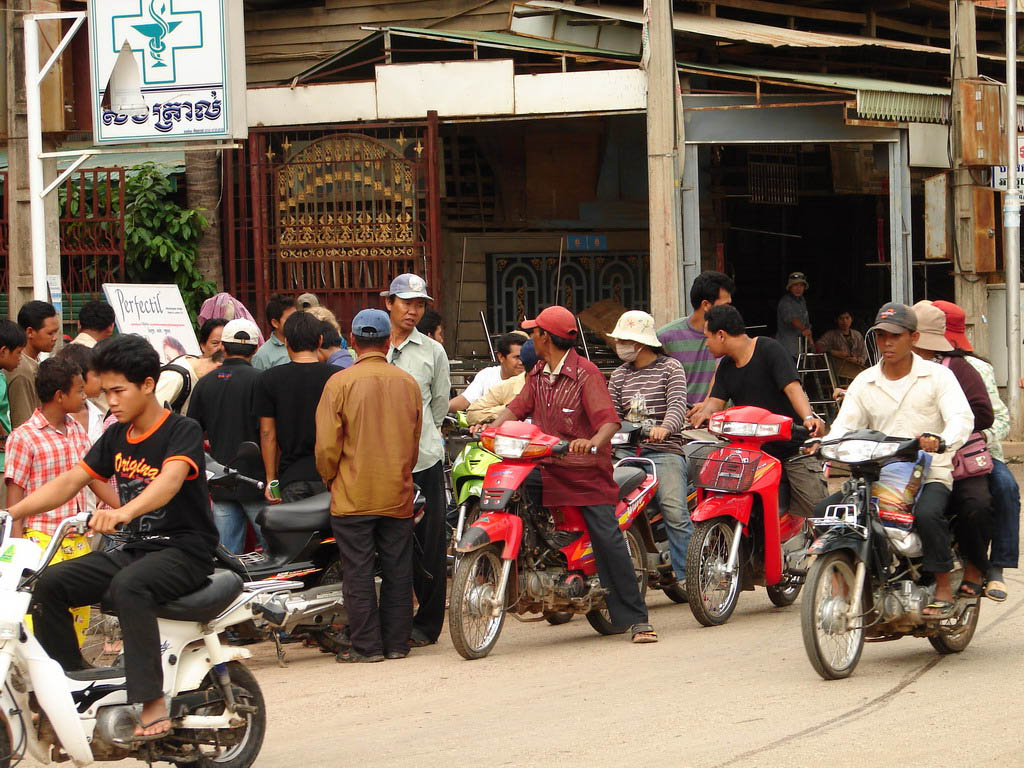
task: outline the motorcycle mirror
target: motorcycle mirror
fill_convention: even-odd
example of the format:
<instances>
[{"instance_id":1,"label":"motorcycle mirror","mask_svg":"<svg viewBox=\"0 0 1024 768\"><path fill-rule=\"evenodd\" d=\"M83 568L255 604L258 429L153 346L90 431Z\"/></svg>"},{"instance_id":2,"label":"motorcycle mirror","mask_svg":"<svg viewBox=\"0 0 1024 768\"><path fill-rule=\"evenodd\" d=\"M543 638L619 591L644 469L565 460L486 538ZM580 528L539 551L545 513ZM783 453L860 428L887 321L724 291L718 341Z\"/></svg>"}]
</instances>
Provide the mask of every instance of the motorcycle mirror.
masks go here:
<instances>
[{"instance_id":1,"label":"motorcycle mirror","mask_svg":"<svg viewBox=\"0 0 1024 768\"><path fill-rule=\"evenodd\" d=\"M249 441L240 444L236 453L233 465L237 467L240 461L256 461L260 459L261 455L259 447L253 442Z\"/></svg>"}]
</instances>

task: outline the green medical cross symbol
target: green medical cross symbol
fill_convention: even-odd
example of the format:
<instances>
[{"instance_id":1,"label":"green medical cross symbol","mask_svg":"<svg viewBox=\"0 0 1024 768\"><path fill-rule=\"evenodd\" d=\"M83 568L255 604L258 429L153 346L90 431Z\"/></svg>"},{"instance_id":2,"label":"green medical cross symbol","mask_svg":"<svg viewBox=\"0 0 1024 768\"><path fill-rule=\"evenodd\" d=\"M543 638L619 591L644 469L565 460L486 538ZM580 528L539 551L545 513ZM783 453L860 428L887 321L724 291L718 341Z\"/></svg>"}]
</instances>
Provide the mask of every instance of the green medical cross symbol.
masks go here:
<instances>
[{"instance_id":1,"label":"green medical cross symbol","mask_svg":"<svg viewBox=\"0 0 1024 768\"><path fill-rule=\"evenodd\" d=\"M112 20L112 44L114 53L119 53L126 40L132 51L141 53L143 61L142 81L144 85L176 82L176 53L181 50L203 48L202 11L174 12L172 0L151 0L143 11L143 0L139 0L139 14L114 16Z\"/></svg>"}]
</instances>

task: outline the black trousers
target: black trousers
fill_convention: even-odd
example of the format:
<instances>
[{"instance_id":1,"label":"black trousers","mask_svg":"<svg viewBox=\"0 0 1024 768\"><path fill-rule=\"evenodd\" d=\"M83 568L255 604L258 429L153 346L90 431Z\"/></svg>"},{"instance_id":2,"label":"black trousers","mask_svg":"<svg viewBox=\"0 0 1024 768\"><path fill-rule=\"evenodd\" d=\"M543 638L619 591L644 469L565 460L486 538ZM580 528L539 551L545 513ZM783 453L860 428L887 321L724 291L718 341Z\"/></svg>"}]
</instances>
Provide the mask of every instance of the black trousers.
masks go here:
<instances>
[{"instance_id":1,"label":"black trousers","mask_svg":"<svg viewBox=\"0 0 1024 768\"><path fill-rule=\"evenodd\" d=\"M640 594L636 576L623 533L619 528L614 504L598 505L580 506L593 548L599 579L602 586L609 591L606 602L612 621L618 627L626 628L638 623L648 623L647 607ZM526 482L528 495L539 505L542 498L542 485L540 469L536 469L528 477Z\"/></svg>"},{"instance_id":2,"label":"black trousers","mask_svg":"<svg viewBox=\"0 0 1024 768\"><path fill-rule=\"evenodd\" d=\"M408 652L412 621L412 579L413 519L371 515L332 516L332 527L337 543L344 576L342 586L353 650L365 655L373 655L390 652ZM382 582L379 603L376 595L374 579L377 554L380 560Z\"/></svg>"},{"instance_id":3,"label":"black trousers","mask_svg":"<svg viewBox=\"0 0 1024 768\"><path fill-rule=\"evenodd\" d=\"M914 509L914 527L921 539L923 552L922 569L932 573L945 573L951 571L953 564L953 555L951 547L950 532L947 510L950 492L943 484L936 482L925 483ZM822 500L815 508L815 516L823 516L826 506L841 503L843 499L842 492L831 495Z\"/></svg>"},{"instance_id":4,"label":"black trousers","mask_svg":"<svg viewBox=\"0 0 1024 768\"><path fill-rule=\"evenodd\" d=\"M968 560L982 572L984 579L990 567L988 552L992 538L993 522L992 500L989 487L989 474L954 481L953 485L950 509L952 528L962 554Z\"/></svg>"},{"instance_id":5,"label":"black trousers","mask_svg":"<svg viewBox=\"0 0 1024 768\"><path fill-rule=\"evenodd\" d=\"M414 528L416 546L413 556L413 587L419 606L412 625L435 643L440 635L444 621L447 586L447 544L445 530L445 494L442 464L439 462L431 467L413 474L413 481L420 487L425 499L425 509L423 517Z\"/></svg>"},{"instance_id":6,"label":"black trousers","mask_svg":"<svg viewBox=\"0 0 1024 768\"><path fill-rule=\"evenodd\" d=\"M320 481L307 481L302 480L292 482L281 488L282 502L287 503L298 501L328 491L326 485Z\"/></svg>"},{"instance_id":7,"label":"black trousers","mask_svg":"<svg viewBox=\"0 0 1024 768\"><path fill-rule=\"evenodd\" d=\"M158 606L195 591L202 586L213 569L213 560L204 562L172 547L152 552L126 552L120 549L93 553L48 567L35 586L31 612L35 635L47 653L67 670L78 670L86 667L81 655L69 608L99 604L108 591L118 614L123 636L128 703L146 702L163 696L163 674L161 662L161 646L156 611Z\"/></svg>"}]
</instances>

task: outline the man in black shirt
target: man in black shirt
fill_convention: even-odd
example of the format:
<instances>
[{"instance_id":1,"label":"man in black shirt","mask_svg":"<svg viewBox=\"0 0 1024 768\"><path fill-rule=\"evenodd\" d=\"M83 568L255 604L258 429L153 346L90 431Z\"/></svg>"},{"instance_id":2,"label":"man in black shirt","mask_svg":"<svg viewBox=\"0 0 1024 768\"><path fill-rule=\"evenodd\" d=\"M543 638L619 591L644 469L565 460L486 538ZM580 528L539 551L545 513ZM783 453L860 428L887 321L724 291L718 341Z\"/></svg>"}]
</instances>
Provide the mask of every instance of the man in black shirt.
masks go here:
<instances>
[{"instance_id":1,"label":"man in black shirt","mask_svg":"<svg viewBox=\"0 0 1024 768\"><path fill-rule=\"evenodd\" d=\"M315 414L327 380L340 370L335 366L319 361L317 352L321 344L321 321L308 312L296 312L289 317L283 326L290 362L261 373L256 396L256 412L260 419L261 446L267 482L266 499L272 503L295 501L328 491L316 469L315 456L316 427ZM281 500L273 497L270 483L276 479L280 482Z\"/></svg>"},{"instance_id":2,"label":"man in black shirt","mask_svg":"<svg viewBox=\"0 0 1024 768\"><path fill-rule=\"evenodd\" d=\"M15 520L52 509L67 501L95 479L106 480L115 476L122 507L95 511L89 527L118 541L117 547L50 566L36 584L31 612L36 636L46 651L68 671L87 668L80 653L69 608L96 604L109 592L117 609L123 634L128 703L143 703L134 740L146 741L161 737L171 728L164 698L157 606L198 590L212 571L217 532L210 518L201 430L195 422L162 408L154 393L160 368L159 355L141 335L123 335L102 341L96 348L96 364L110 409L118 420L100 437L81 463L7 510Z\"/></svg>"},{"instance_id":3,"label":"man in black shirt","mask_svg":"<svg viewBox=\"0 0 1024 768\"><path fill-rule=\"evenodd\" d=\"M730 400L736 406L755 406L789 417L809 430L815 438L824 434L824 423L815 416L800 382L792 357L779 342L767 337L752 338L747 335L743 319L737 309L728 304L710 308L705 317L705 333L708 348L716 358L721 358L710 395L690 416L695 427L701 426L716 412L722 410ZM828 492L819 461L811 456L799 455L800 440L765 443L763 450L781 460L790 486L791 498L790 511L807 518L812 515L814 507Z\"/></svg>"},{"instance_id":4,"label":"man in black shirt","mask_svg":"<svg viewBox=\"0 0 1024 768\"><path fill-rule=\"evenodd\" d=\"M259 424L255 409L256 387L261 374L249 363L258 346L259 331L255 324L245 319L234 319L223 327L222 344L226 357L220 368L198 381L190 400L188 417L197 421L209 439L211 456L218 462L232 466L247 477L262 478L263 466L241 465L234 463L239 445L243 442L259 443ZM217 488L211 489L215 522L223 547L235 554L244 553L247 522L251 522L259 538L259 531L255 518L265 505L263 494L241 483L230 491Z\"/></svg>"}]
</instances>

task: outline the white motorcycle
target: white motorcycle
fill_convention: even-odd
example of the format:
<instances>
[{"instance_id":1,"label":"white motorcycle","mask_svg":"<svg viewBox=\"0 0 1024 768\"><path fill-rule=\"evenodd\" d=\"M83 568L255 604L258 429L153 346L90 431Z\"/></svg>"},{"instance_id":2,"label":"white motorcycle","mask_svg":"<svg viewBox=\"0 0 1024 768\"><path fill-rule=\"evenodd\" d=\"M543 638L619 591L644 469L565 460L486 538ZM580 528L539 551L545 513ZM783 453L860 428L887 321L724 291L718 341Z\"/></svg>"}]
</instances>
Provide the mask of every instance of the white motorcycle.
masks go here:
<instances>
[{"instance_id":1,"label":"white motorcycle","mask_svg":"<svg viewBox=\"0 0 1024 768\"><path fill-rule=\"evenodd\" d=\"M161 606L158 611L164 684L172 728L165 738L147 742L132 741L141 705L128 704L124 667L106 667L66 672L46 652L25 625L33 585L67 534L87 530L87 513L63 520L45 552L34 542L11 536L11 518L4 514L0 554L0 694L0 768L7 768L27 755L41 763L71 760L77 765L131 758L149 762L161 761L233 768L249 768L257 759L265 734L266 710L260 688L242 660L251 656L246 649L221 645L219 632L253 618L253 605L262 605L272 594L302 586L290 581L244 583L235 573L217 570L200 590Z\"/></svg>"}]
</instances>

